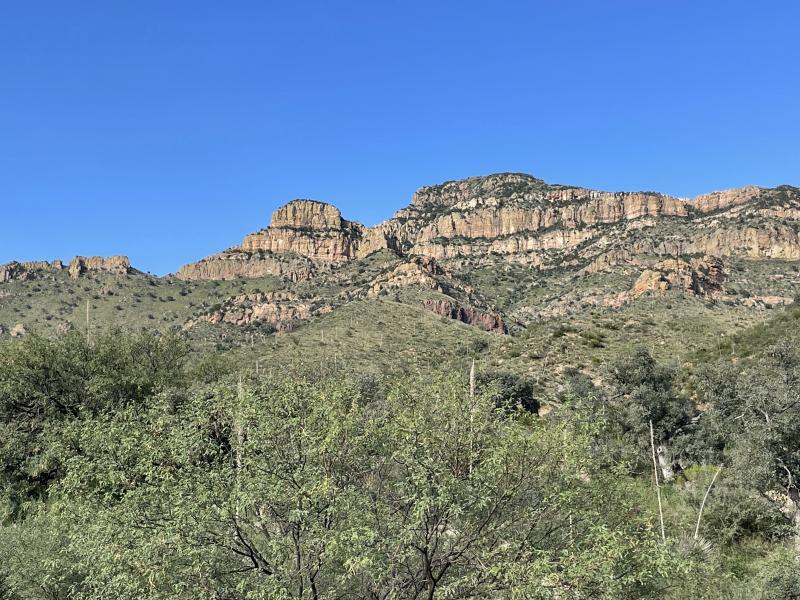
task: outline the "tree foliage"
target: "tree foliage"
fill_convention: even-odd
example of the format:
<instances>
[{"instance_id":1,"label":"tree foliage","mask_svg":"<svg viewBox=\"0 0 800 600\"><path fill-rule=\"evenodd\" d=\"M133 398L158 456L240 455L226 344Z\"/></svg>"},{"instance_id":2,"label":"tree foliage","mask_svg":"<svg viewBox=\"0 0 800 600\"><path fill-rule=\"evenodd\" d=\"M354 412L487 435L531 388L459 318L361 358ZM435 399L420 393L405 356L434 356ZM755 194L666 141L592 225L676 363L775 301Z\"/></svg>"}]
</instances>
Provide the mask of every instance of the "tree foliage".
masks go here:
<instances>
[{"instance_id":1,"label":"tree foliage","mask_svg":"<svg viewBox=\"0 0 800 600\"><path fill-rule=\"evenodd\" d=\"M781 541L792 531L796 497L800 361L791 346L778 346L746 365L717 365L702 372L695 381L699 409L676 388L676 366L660 364L642 350L613 361L601 382L573 372L558 409L544 420L533 411L535 391L528 381L507 373L482 373L474 395L465 376L439 373L398 378L331 371L237 373L230 357L191 357L178 337L110 331L89 340L75 333L50 340L34 337L0 348L0 451L4 524L0 529L0 598L303 599L673 598L792 597L799 585L793 567L798 552ZM655 442L696 465L663 488L667 539L662 542L651 480L649 422L653 423ZM701 539L692 539L701 498L706 503ZM708 485L719 464L724 468L713 490ZM748 560L732 565L738 552L748 553Z\"/></svg>"},{"instance_id":2,"label":"tree foliage","mask_svg":"<svg viewBox=\"0 0 800 600\"><path fill-rule=\"evenodd\" d=\"M49 410L28 442L58 468L43 494L17 488L10 496L29 494L25 511L0 532L0 548L9 559L4 585L21 598L492 598L635 597L659 587L678 565L652 534L650 515L643 514L624 486L597 469L590 455L592 430L583 424L542 422L529 413L498 404L496 386L488 385L471 397L466 380L446 375L401 382L337 375L286 374L257 377L228 377L178 393L171 383L185 381L181 352L161 350L173 341L114 335L121 348L113 354L100 338L90 347L77 339L35 340L6 351L6 359L40 374L26 383L8 363L2 369L7 428L30 422L29 412L15 413L10 403L28 407L31 398ZM54 383L39 371L49 357L62 362L63 371ZM25 476L18 464L5 475L18 483ZM114 371L92 363L108 360ZM144 356L157 357L143 366Z\"/></svg>"}]
</instances>

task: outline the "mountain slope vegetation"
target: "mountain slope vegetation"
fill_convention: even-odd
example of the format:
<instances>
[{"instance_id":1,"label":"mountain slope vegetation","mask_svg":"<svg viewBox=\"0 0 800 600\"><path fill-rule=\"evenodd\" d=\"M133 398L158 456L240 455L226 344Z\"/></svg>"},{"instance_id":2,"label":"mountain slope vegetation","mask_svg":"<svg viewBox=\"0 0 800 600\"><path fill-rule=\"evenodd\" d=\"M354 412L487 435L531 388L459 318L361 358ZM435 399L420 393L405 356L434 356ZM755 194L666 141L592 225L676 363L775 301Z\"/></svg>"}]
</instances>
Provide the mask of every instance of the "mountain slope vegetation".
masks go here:
<instances>
[{"instance_id":1,"label":"mountain slope vegetation","mask_svg":"<svg viewBox=\"0 0 800 600\"><path fill-rule=\"evenodd\" d=\"M394 217L371 228L343 218L337 208L319 201L292 200L240 244L161 277L136 270L125 257L77 257L71 261L11 263L0 268L0 598L404 599L409 598L800 598L800 459L796 424L800 418L800 357L796 349L800 311L794 304L800 282L800 190L789 186L728 190L686 200L652 192L602 192L506 173L424 187Z\"/></svg>"}]
</instances>

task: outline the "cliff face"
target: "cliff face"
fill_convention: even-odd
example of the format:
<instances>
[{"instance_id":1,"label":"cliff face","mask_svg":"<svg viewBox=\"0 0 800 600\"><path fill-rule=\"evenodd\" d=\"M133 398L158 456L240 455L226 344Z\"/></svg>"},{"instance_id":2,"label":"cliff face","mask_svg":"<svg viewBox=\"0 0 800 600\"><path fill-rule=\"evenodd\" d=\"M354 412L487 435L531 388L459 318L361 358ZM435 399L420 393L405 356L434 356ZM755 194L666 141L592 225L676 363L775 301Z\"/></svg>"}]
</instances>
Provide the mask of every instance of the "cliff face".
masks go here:
<instances>
[{"instance_id":1,"label":"cliff face","mask_svg":"<svg viewBox=\"0 0 800 600\"><path fill-rule=\"evenodd\" d=\"M63 268L63 261L57 260L52 262L42 261L19 262L13 261L7 264L0 266L0 282L4 283L12 281L25 281L35 279L47 273L60 272Z\"/></svg>"},{"instance_id":2,"label":"cliff face","mask_svg":"<svg viewBox=\"0 0 800 600\"><path fill-rule=\"evenodd\" d=\"M101 257L97 256L89 257L75 256L66 268L61 260L51 261L13 262L0 266L0 283L15 281L24 281L51 277L66 270L71 278L75 279L88 273L107 273L121 275L133 272L128 258L124 256Z\"/></svg>"},{"instance_id":3,"label":"cliff face","mask_svg":"<svg viewBox=\"0 0 800 600\"><path fill-rule=\"evenodd\" d=\"M606 192L549 183L524 174L504 173L423 187L414 194L409 205L384 222L370 228L346 219L335 206L311 200L294 200L274 211L268 226L246 236L239 245L180 268L176 276L183 280L218 280L271 277L283 280L266 282L273 293L232 296L215 308L194 310L187 327L197 323L240 325L267 323L281 332L356 300L407 304L499 334L539 319L576 313L584 308L618 310L643 297L674 295L686 301L756 309L790 302L800 281L800 267L776 262L800 260L800 190L794 187L762 188L752 186L683 199L653 192ZM19 281L135 273L126 257L76 257L71 262L14 262L0 267L0 284ZM0 289L0 298L22 297L27 291L12 285ZM203 292L203 285L185 285L186 293ZM13 323L3 323L7 333Z\"/></svg>"},{"instance_id":4,"label":"cliff face","mask_svg":"<svg viewBox=\"0 0 800 600\"><path fill-rule=\"evenodd\" d=\"M380 246L443 259L494 254L507 255L512 262L520 259L514 255L528 254L524 261L540 267L546 262L539 253L548 250L569 252L594 240L598 246L617 242L626 247L650 243L677 248L678 252L706 253L723 256L740 256L796 259L800 250L795 227L776 222L800 219L800 194L796 188L785 187L774 190L752 187L716 192L688 200L650 192L614 193L547 184L536 178L519 174L499 174L422 188L414 196L410 206L368 232L364 251L369 252ZM696 231L682 238L642 233L643 228L655 227L658 222L696 225ZM749 217L758 218L759 224L742 222ZM552 261L560 262L564 257L554 256Z\"/></svg>"},{"instance_id":5,"label":"cliff face","mask_svg":"<svg viewBox=\"0 0 800 600\"><path fill-rule=\"evenodd\" d=\"M648 292L679 290L710 302L723 296L720 274L724 272L722 259L800 260L800 189L786 186L773 189L750 187L714 192L688 200L653 192L606 192L571 186L549 184L526 174L504 173L423 187L413 195L410 205L371 229L345 219L334 206L310 200L295 200L275 211L268 227L245 237L241 245L181 268L177 276L183 279L226 279L272 275L294 283L334 273L340 265L388 250L403 260L371 281L365 289L350 289L354 296L372 298L411 288L429 293L422 305L436 313L495 332L508 330L503 314L462 280L475 268L527 267L538 273L569 272L586 276L624 268L640 273L633 287L589 294L575 293L575 305L590 304L618 307ZM291 304L279 309L254 303L245 310L234 304L227 313L209 319L237 323L260 319L276 323L308 319L315 311ZM569 312L569 297L538 314ZM526 319L531 309L521 305L513 313Z\"/></svg>"},{"instance_id":6,"label":"cliff face","mask_svg":"<svg viewBox=\"0 0 800 600\"><path fill-rule=\"evenodd\" d=\"M269 227L246 236L241 245L183 267L177 272L177 277L187 280L198 279L230 279L244 277L260 277L271 275L294 281L300 281L312 277L319 266L323 268L355 258L365 229L362 225L343 219L339 210L331 205L311 200L294 200L274 212Z\"/></svg>"},{"instance_id":7,"label":"cliff face","mask_svg":"<svg viewBox=\"0 0 800 600\"><path fill-rule=\"evenodd\" d=\"M268 228L247 236L240 247L246 252L260 251L279 254L292 253L307 257L315 262L332 263L350 260L356 256L359 243L365 229L362 225L344 220L337 208L324 203L306 200L295 200L280 208L273 213L271 224Z\"/></svg>"},{"instance_id":8,"label":"cliff face","mask_svg":"<svg viewBox=\"0 0 800 600\"><path fill-rule=\"evenodd\" d=\"M101 257L97 256L87 257L77 256L69 264L68 269L70 276L76 278L88 272L103 272L121 275L129 273L131 269L130 263L128 258L124 256Z\"/></svg>"},{"instance_id":9,"label":"cliff face","mask_svg":"<svg viewBox=\"0 0 800 600\"><path fill-rule=\"evenodd\" d=\"M496 313L484 312L474 307L468 306L461 306L449 300L435 300L431 299L424 302L424 306L438 315L453 319L479 328L492 333L503 334L507 333L507 328L502 316Z\"/></svg>"},{"instance_id":10,"label":"cliff face","mask_svg":"<svg viewBox=\"0 0 800 600\"><path fill-rule=\"evenodd\" d=\"M183 266L175 275L181 280L226 280L242 278L257 278L269 276L273 276L293 282L303 281L312 278L316 271L314 264L303 256L274 255L261 252L248 252L233 250L208 257L197 262Z\"/></svg>"}]
</instances>

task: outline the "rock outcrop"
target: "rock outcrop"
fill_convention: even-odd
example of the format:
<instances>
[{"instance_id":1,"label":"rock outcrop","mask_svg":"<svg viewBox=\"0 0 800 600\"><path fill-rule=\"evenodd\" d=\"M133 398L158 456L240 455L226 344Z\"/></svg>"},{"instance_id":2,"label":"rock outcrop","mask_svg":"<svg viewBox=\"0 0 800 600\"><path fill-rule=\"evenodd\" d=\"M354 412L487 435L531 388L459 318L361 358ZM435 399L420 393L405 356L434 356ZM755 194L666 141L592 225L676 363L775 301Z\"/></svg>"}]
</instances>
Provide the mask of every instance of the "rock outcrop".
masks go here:
<instances>
[{"instance_id":1,"label":"rock outcrop","mask_svg":"<svg viewBox=\"0 0 800 600\"><path fill-rule=\"evenodd\" d=\"M98 272L122 275L127 274L131 272L130 260L125 256L115 256L107 257L93 256L89 257L77 256L69 263L68 272L72 278L77 278L84 274L91 272Z\"/></svg>"},{"instance_id":2,"label":"rock outcrop","mask_svg":"<svg viewBox=\"0 0 800 600\"><path fill-rule=\"evenodd\" d=\"M418 256L400 264L391 271L380 275L371 282L366 297L375 297L387 292L409 287L434 290L440 293L444 291L441 281L436 277L443 275L443 271L436 261L429 257Z\"/></svg>"},{"instance_id":3,"label":"rock outcrop","mask_svg":"<svg viewBox=\"0 0 800 600\"><path fill-rule=\"evenodd\" d=\"M608 306L617 307L634 300L649 292L665 292L669 290L677 290L692 294L705 300L714 300L724 293L723 284L726 278L725 264L718 258L707 256L700 259L685 260L681 259L670 259L659 262L651 268L645 269L639 276L630 290L606 298L604 304Z\"/></svg>"},{"instance_id":4,"label":"rock outcrop","mask_svg":"<svg viewBox=\"0 0 800 600\"><path fill-rule=\"evenodd\" d=\"M256 323L268 323L279 331L290 329L295 322L309 319L315 314L321 314L330 310L329 306L318 301L301 299L294 293L287 291L257 293L237 295L226 300L220 308L200 316L187 322L184 326L184 330L189 330L201 321L213 324L222 323L239 326L250 325Z\"/></svg>"},{"instance_id":5,"label":"rock outcrop","mask_svg":"<svg viewBox=\"0 0 800 600\"><path fill-rule=\"evenodd\" d=\"M360 240L363 235L365 228L360 224L344 220L339 210L331 205L311 200L294 200L274 212L270 226L263 230L246 236L240 248L246 252L266 252L278 254L295 254L306 257L315 262L333 263L351 260L356 256Z\"/></svg>"},{"instance_id":6,"label":"rock outcrop","mask_svg":"<svg viewBox=\"0 0 800 600\"><path fill-rule=\"evenodd\" d=\"M274 211L269 227L245 236L241 245L182 267L176 274L178 278L186 280L201 279L230 279L244 277L260 277L271 275L294 281L300 281L312 277L320 268L324 269L336 264L354 259L358 253L359 245L366 228L360 224L343 219L339 210L332 205L312 200L294 200Z\"/></svg>"},{"instance_id":7,"label":"rock outcrop","mask_svg":"<svg viewBox=\"0 0 800 600\"><path fill-rule=\"evenodd\" d=\"M24 281L50 277L66 269L71 278L77 278L88 273L108 273L121 275L133 272L128 258L124 256L101 257L97 256L87 257L77 256L72 259L66 268L61 260L49 261L18 262L14 261L0 267L0 283L5 283L13 281Z\"/></svg>"},{"instance_id":8,"label":"rock outcrop","mask_svg":"<svg viewBox=\"0 0 800 600\"><path fill-rule=\"evenodd\" d=\"M639 255L676 256L695 254L799 260L800 190L786 186L773 189L751 187L715 192L689 200L652 192L604 192L579 187L549 184L525 174L503 173L420 188L412 197L411 205L371 229L343 218L337 208L317 201L295 200L275 211L270 226L246 237L240 246L185 267L177 275L183 279L248 277L272 274L295 281L311 277L319 271L387 249L401 256L427 256L443 261L474 257L486 261L496 258L544 269L575 265L590 272L614 267L620 262L636 262ZM276 257L298 256L308 261L308 269L287 269Z\"/></svg>"},{"instance_id":9,"label":"rock outcrop","mask_svg":"<svg viewBox=\"0 0 800 600\"><path fill-rule=\"evenodd\" d=\"M774 189L751 187L712 193L688 200L651 192L613 193L545 183L541 180L522 174L498 174L421 188L413 197L409 207L401 210L391 219L368 230L363 237L359 257L386 247L401 254L430 256L441 260L499 255L511 262L520 262L543 268L562 265L569 255L578 252L589 270L614 266L616 260L607 248L616 244L621 261L627 261L640 252L672 256L686 253L793 259L800 257L800 244L796 228L784 222L800 220L800 190L786 186ZM671 238L663 228L665 224L675 229L685 225L697 230L686 237L678 231Z\"/></svg>"},{"instance_id":10,"label":"rock outcrop","mask_svg":"<svg viewBox=\"0 0 800 600\"><path fill-rule=\"evenodd\" d=\"M315 265L305 257L286 255L278 255L262 252L254 253L234 250L217 254L184 266L175 275L181 280L226 280L242 278L259 278L269 276L273 276L293 282L303 281L312 278L316 271Z\"/></svg>"},{"instance_id":11,"label":"rock outcrop","mask_svg":"<svg viewBox=\"0 0 800 600\"><path fill-rule=\"evenodd\" d=\"M789 225L775 222L767 222L756 226L745 223L734 225L728 225L708 230L699 230L694 240L685 245L685 252L692 254L709 254L719 256L736 256L752 258L764 258L788 260L800 260L800 240L797 229Z\"/></svg>"},{"instance_id":12,"label":"rock outcrop","mask_svg":"<svg viewBox=\"0 0 800 600\"><path fill-rule=\"evenodd\" d=\"M496 313L484 312L472 307L461 306L454 302L447 300L437 300L431 299L424 302L425 308L441 316L460 321L464 323L478 327L486 331L501 334L507 333L507 328L502 316Z\"/></svg>"},{"instance_id":13,"label":"rock outcrop","mask_svg":"<svg viewBox=\"0 0 800 600\"><path fill-rule=\"evenodd\" d=\"M44 261L18 262L13 261L5 265L0 266L0 283L5 283L13 281L26 281L38 278L45 274L63 270L63 263L59 260L50 262Z\"/></svg>"},{"instance_id":14,"label":"rock outcrop","mask_svg":"<svg viewBox=\"0 0 800 600\"><path fill-rule=\"evenodd\" d=\"M718 191L698 196L694 199L692 204L699 212L708 213L721 210L725 210L735 206L749 203L761 195L764 189L754 186L748 186L746 187L728 190Z\"/></svg>"}]
</instances>

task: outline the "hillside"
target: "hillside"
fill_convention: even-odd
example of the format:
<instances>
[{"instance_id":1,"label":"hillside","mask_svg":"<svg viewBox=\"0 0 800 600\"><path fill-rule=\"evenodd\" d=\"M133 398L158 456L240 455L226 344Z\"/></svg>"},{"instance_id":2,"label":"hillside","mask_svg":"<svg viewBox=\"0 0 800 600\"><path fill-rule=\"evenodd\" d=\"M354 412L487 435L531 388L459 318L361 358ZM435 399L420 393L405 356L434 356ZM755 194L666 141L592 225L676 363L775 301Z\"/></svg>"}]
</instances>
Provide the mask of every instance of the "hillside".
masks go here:
<instances>
[{"instance_id":1,"label":"hillside","mask_svg":"<svg viewBox=\"0 0 800 600\"><path fill-rule=\"evenodd\" d=\"M405 598L661 598L665 600L798 597L796 567L800 542L800 462L796 424L800 414L799 308L793 304L800 288L800 190L747 187L683 200L651 192L611 193L550 184L523 174L499 174L423 188L392 218L371 228L347 219L333 205L297 199L275 210L269 225L246 236L239 244L160 277L136 269L125 256L5 264L0 275L0 598Z\"/></svg>"},{"instance_id":2,"label":"hillside","mask_svg":"<svg viewBox=\"0 0 800 600\"><path fill-rule=\"evenodd\" d=\"M352 361L367 368L401 367L410 361L424 368L434 355L462 366L478 349L493 368L514 370L541 381L574 366L589 371L624 348L644 344L658 356L688 355L716 340L763 321L772 309L793 303L800 281L800 190L787 186L772 189L752 187L713 193L686 200L652 192L615 193L551 184L524 174L497 174L421 188L392 218L371 228L343 218L338 209L322 202L296 199L275 211L269 224L227 250L182 267L174 276L158 277L135 270L125 257L77 257L67 265L61 262L11 263L0 268L0 338L64 330L109 325L183 331L194 347L236 350L268 363Z\"/></svg>"}]
</instances>

